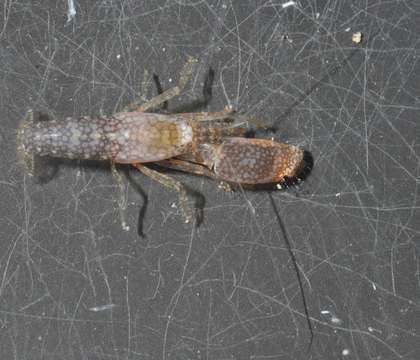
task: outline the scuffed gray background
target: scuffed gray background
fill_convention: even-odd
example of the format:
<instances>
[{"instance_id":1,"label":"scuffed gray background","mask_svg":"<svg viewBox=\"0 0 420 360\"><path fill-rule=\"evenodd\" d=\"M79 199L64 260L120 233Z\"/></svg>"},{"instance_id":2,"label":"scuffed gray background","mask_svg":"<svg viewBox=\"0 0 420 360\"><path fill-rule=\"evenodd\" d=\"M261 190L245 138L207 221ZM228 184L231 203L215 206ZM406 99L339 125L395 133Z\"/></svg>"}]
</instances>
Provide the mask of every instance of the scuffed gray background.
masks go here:
<instances>
[{"instance_id":1,"label":"scuffed gray background","mask_svg":"<svg viewBox=\"0 0 420 360\"><path fill-rule=\"evenodd\" d=\"M0 229L0 358L9 359L418 359L420 351L419 182L419 108L420 5L417 0L397 1L339 1L303 0L284 8L285 0L222 1L200 0L53 1L3 0L0 6ZM122 231L118 212L119 190L107 166L65 161L51 181L39 185L17 165L15 137L18 124L28 109L39 109L58 117L111 113L139 95L144 72L157 73L166 89L175 83L188 54L199 59L199 65L184 94L169 104L171 109L199 100L208 68L215 69L213 97L206 110L219 110L228 103L279 128L275 138L302 146L313 154L315 164L310 177L295 189L275 193L243 191L224 193L214 181L182 174L174 175L205 198L203 224L196 230L184 224L176 206L178 196L129 168L122 169L127 192L129 233ZM312 344L295 266L287 245L287 239L296 258L314 336ZM352 33L362 31L363 43L352 43ZM140 237L136 231L139 215L145 237ZM156 92L150 83L147 98Z\"/></svg>"}]
</instances>

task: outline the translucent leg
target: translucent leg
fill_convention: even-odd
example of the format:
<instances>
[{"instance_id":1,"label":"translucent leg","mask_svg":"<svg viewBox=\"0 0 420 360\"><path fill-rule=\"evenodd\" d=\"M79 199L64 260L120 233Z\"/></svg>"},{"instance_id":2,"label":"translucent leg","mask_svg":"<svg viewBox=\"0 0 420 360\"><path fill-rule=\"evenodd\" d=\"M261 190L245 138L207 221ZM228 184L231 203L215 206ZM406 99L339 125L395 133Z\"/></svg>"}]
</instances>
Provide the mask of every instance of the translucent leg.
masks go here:
<instances>
[{"instance_id":1,"label":"translucent leg","mask_svg":"<svg viewBox=\"0 0 420 360\"><path fill-rule=\"evenodd\" d=\"M118 203L118 204L120 219L123 230L127 231L131 230L130 229L126 222L126 218L127 200L125 192L125 188L122 176L121 175L116 168L115 162L111 162L111 171L118 184L120 192L120 197Z\"/></svg>"},{"instance_id":2,"label":"translucent leg","mask_svg":"<svg viewBox=\"0 0 420 360\"><path fill-rule=\"evenodd\" d=\"M178 159L167 159L169 160L164 160L156 162L155 163L160 166L170 169L177 170L202 176L206 176L217 180L217 176L210 170L204 166L187 161Z\"/></svg>"},{"instance_id":3,"label":"translucent leg","mask_svg":"<svg viewBox=\"0 0 420 360\"><path fill-rule=\"evenodd\" d=\"M227 106L223 111L217 112L206 112L188 113L184 113L178 114L181 116L190 120L199 122L210 121L225 120L231 117L231 115L235 113L235 110L231 107ZM233 116L232 119L233 121Z\"/></svg>"},{"instance_id":4,"label":"translucent leg","mask_svg":"<svg viewBox=\"0 0 420 360\"><path fill-rule=\"evenodd\" d=\"M219 181L219 188L223 189L224 191L228 192L232 191L231 185L222 180L212 171L203 165L198 164L190 162L186 160L176 159L170 159L156 162L156 164L165 168L182 171L185 172L201 176L206 176L215 180Z\"/></svg>"},{"instance_id":5,"label":"translucent leg","mask_svg":"<svg viewBox=\"0 0 420 360\"><path fill-rule=\"evenodd\" d=\"M219 136L233 136L244 137L249 129L250 123L258 128L268 129L262 122L255 118L248 117L248 116L236 113L235 109L227 105L224 110L219 112L210 112L188 113L180 114L182 117L191 121L204 123L207 122L215 122L219 121L220 123L215 125L207 124L211 127L220 132Z\"/></svg>"},{"instance_id":6,"label":"translucent leg","mask_svg":"<svg viewBox=\"0 0 420 360\"><path fill-rule=\"evenodd\" d=\"M197 60L191 57L189 57L187 62L184 66L181 72L180 78L177 86L173 87L154 97L142 105L139 105L138 101L133 102L132 104L128 105L126 109L129 111L144 112L152 108L155 108L163 103L180 94L183 89L191 76L193 72L194 66L197 62Z\"/></svg>"},{"instance_id":7,"label":"translucent leg","mask_svg":"<svg viewBox=\"0 0 420 360\"><path fill-rule=\"evenodd\" d=\"M188 198L187 193L185 187L181 183L174 179L168 176L150 168L140 163L134 163L136 164L131 164L144 174L168 188L177 191L179 195L180 206L182 211L185 218L185 222L188 223L192 222L194 216L193 211L188 202Z\"/></svg>"}]
</instances>

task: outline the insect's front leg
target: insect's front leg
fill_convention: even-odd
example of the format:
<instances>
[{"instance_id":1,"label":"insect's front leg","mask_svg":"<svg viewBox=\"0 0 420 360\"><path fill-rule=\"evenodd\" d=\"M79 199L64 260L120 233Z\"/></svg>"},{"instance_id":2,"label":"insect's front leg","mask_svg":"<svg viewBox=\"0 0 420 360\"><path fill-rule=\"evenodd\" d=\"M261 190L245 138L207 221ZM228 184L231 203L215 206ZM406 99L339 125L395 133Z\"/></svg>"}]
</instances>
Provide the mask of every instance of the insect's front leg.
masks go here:
<instances>
[{"instance_id":1,"label":"insect's front leg","mask_svg":"<svg viewBox=\"0 0 420 360\"><path fill-rule=\"evenodd\" d=\"M235 114L236 110L232 107L228 106L227 105L223 111L215 112L201 112L185 113L181 113L180 115L189 120L197 122L206 122L226 120L231 119L233 120L235 116L232 114Z\"/></svg>"},{"instance_id":2,"label":"insect's front leg","mask_svg":"<svg viewBox=\"0 0 420 360\"><path fill-rule=\"evenodd\" d=\"M197 62L197 60L192 57L188 57L188 61L184 66L181 72L180 78L178 84L174 87L166 90L160 94L154 97L145 103L140 106L138 101L135 101L127 106L124 110L129 111L144 112L153 108L155 108L174 97L179 95L184 88L188 81L192 75L194 67Z\"/></svg>"},{"instance_id":3,"label":"insect's front leg","mask_svg":"<svg viewBox=\"0 0 420 360\"><path fill-rule=\"evenodd\" d=\"M224 181L212 171L204 165L193 162L186 160L171 158L173 159L164 160L155 163L158 165L168 169L176 170L196 175L201 176L205 176L213 179L219 182L219 188L223 189L226 192L231 192L232 190L231 184Z\"/></svg>"},{"instance_id":4,"label":"insect's front leg","mask_svg":"<svg viewBox=\"0 0 420 360\"><path fill-rule=\"evenodd\" d=\"M185 187L178 181L168 176L150 168L140 163L131 164L144 174L168 188L177 191L179 195L180 207L183 214L185 218L185 222L188 223L192 222L194 218L194 213L188 202L188 196Z\"/></svg>"},{"instance_id":5,"label":"insect's front leg","mask_svg":"<svg viewBox=\"0 0 420 360\"><path fill-rule=\"evenodd\" d=\"M156 162L156 164L165 168L169 169L176 170L201 176L206 176L218 180L216 174L206 167L200 164L194 163L187 160L184 160L172 158L170 159L164 160Z\"/></svg>"}]
</instances>

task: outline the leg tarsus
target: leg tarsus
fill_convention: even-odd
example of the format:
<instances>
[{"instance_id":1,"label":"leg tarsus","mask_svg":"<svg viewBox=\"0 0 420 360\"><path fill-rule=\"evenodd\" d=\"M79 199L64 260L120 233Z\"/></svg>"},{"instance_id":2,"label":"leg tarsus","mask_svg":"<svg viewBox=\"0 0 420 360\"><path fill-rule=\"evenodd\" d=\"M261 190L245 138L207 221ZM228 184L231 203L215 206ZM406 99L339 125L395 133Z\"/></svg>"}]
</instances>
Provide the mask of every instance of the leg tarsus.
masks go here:
<instances>
[{"instance_id":1,"label":"leg tarsus","mask_svg":"<svg viewBox=\"0 0 420 360\"><path fill-rule=\"evenodd\" d=\"M118 201L118 204L120 219L123 230L128 231L130 230L130 227L126 224L126 219L127 199L125 195L125 188L121 174L118 171L114 162L111 162L111 171L114 178L115 178L117 182L119 187L120 197Z\"/></svg>"},{"instance_id":2,"label":"leg tarsus","mask_svg":"<svg viewBox=\"0 0 420 360\"><path fill-rule=\"evenodd\" d=\"M134 163L136 164L131 164L144 174L166 187L178 192L181 210L185 218L185 222L188 223L192 222L194 218L194 213L188 202L188 197L187 192L184 186L178 181L168 176L150 168L140 163Z\"/></svg>"}]
</instances>

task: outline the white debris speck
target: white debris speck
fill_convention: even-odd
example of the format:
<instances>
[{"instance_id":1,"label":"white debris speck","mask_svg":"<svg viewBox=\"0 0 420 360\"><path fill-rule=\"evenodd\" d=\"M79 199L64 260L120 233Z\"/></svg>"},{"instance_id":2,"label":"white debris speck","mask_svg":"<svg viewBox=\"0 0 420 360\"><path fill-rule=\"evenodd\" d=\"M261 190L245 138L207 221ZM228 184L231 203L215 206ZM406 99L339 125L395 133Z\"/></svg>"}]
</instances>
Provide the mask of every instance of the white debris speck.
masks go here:
<instances>
[{"instance_id":1,"label":"white debris speck","mask_svg":"<svg viewBox=\"0 0 420 360\"><path fill-rule=\"evenodd\" d=\"M375 291L377 290L377 288L375 284L375 283L372 282L372 286Z\"/></svg>"},{"instance_id":2,"label":"white debris speck","mask_svg":"<svg viewBox=\"0 0 420 360\"><path fill-rule=\"evenodd\" d=\"M342 355L345 356L349 355L350 353L349 349L343 349L342 351Z\"/></svg>"},{"instance_id":3,"label":"white debris speck","mask_svg":"<svg viewBox=\"0 0 420 360\"><path fill-rule=\"evenodd\" d=\"M316 14L316 18L317 20L320 16L320 14L318 11Z\"/></svg>"},{"instance_id":4,"label":"white debris speck","mask_svg":"<svg viewBox=\"0 0 420 360\"><path fill-rule=\"evenodd\" d=\"M291 6L295 6L296 4L296 2L294 1L289 1L287 2L282 4L282 8L286 8Z\"/></svg>"},{"instance_id":5,"label":"white debris speck","mask_svg":"<svg viewBox=\"0 0 420 360\"><path fill-rule=\"evenodd\" d=\"M282 185L281 184L277 184L276 187L279 191L280 190L282 189Z\"/></svg>"},{"instance_id":6,"label":"white debris speck","mask_svg":"<svg viewBox=\"0 0 420 360\"><path fill-rule=\"evenodd\" d=\"M162 52L165 52L166 50L165 46L163 49L162 47Z\"/></svg>"},{"instance_id":7,"label":"white debris speck","mask_svg":"<svg viewBox=\"0 0 420 360\"><path fill-rule=\"evenodd\" d=\"M352 29L349 27L347 28L343 31L348 32Z\"/></svg>"},{"instance_id":8,"label":"white debris speck","mask_svg":"<svg viewBox=\"0 0 420 360\"><path fill-rule=\"evenodd\" d=\"M335 316L332 316L331 319L331 323L336 324L338 325L342 323L342 320L339 318Z\"/></svg>"},{"instance_id":9,"label":"white debris speck","mask_svg":"<svg viewBox=\"0 0 420 360\"><path fill-rule=\"evenodd\" d=\"M376 332L382 334L382 331L378 329L374 328L370 326L368 328L369 333L370 332Z\"/></svg>"},{"instance_id":10,"label":"white debris speck","mask_svg":"<svg viewBox=\"0 0 420 360\"><path fill-rule=\"evenodd\" d=\"M169 83L172 83L173 79L171 78L168 79Z\"/></svg>"},{"instance_id":11,"label":"white debris speck","mask_svg":"<svg viewBox=\"0 0 420 360\"><path fill-rule=\"evenodd\" d=\"M104 310L109 310L116 306L115 304L104 304L106 305L101 305L89 308L89 311L95 312L106 311Z\"/></svg>"},{"instance_id":12,"label":"white debris speck","mask_svg":"<svg viewBox=\"0 0 420 360\"><path fill-rule=\"evenodd\" d=\"M122 221L121 226L122 224L122 228L123 230L128 232L129 230L130 232L130 228L125 221Z\"/></svg>"},{"instance_id":13,"label":"white debris speck","mask_svg":"<svg viewBox=\"0 0 420 360\"><path fill-rule=\"evenodd\" d=\"M327 310L321 310L320 314L321 313L323 315L328 316L330 317L330 321L332 324L339 325L342 323L342 320L339 318L334 314L331 311Z\"/></svg>"},{"instance_id":14,"label":"white debris speck","mask_svg":"<svg viewBox=\"0 0 420 360\"><path fill-rule=\"evenodd\" d=\"M121 54L117 54L116 58L119 59L121 58Z\"/></svg>"},{"instance_id":15,"label":"white debris speck","mask_svg":"<svg viewBox=\"0 0 420 360\"><path fill-rule=\"evenodd\" d=\"M67 22L69 22L75 17L76 13L75 5L74 4L74 0L68 0L68 3Z\"/></svg>"},{"instance_id":16,"label":"white debris speck","mask_svg":"<svg viewBox=\"0 0 420 360\"><path fill-rule=\"evenodd\" d=\"M340 191L339 193L336 193L335 196L337 197L341 196L341 195Z\"/></svg>"},{"instance_id":17,"label":"white debris speck","mask_svg":"<svg viewBox=\"0 0 420 360\"><path fill-rule=\"evenodd\" d=\"M353 42L358 44L362 42L362 34L361 32L357 32L352 34L352 40Z\"/></svg>"}]
</instances>

